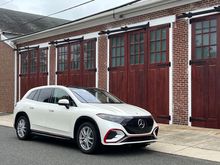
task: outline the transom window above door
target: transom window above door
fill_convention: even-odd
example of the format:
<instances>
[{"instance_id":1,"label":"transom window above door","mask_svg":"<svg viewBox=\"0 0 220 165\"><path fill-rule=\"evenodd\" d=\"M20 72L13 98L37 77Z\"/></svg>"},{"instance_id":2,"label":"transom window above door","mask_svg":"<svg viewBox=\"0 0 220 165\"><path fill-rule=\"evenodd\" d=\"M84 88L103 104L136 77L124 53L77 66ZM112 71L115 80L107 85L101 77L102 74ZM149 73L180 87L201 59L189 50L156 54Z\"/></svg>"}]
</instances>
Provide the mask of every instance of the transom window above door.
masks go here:
<instances>
[{"instance_id":1,"label":"transom window above door","mask_svg":"<svg viewBox=\"0 0 220 165\"><path fill-rule=\"evenodd\" d=\"M195 58L199 60L200 59L216 58L217 54L217 23L216 19L212 19L210 20L206 20L198 22L196 22L195 21L193 30L194 38Z\"/></svg>"}]
</instances>

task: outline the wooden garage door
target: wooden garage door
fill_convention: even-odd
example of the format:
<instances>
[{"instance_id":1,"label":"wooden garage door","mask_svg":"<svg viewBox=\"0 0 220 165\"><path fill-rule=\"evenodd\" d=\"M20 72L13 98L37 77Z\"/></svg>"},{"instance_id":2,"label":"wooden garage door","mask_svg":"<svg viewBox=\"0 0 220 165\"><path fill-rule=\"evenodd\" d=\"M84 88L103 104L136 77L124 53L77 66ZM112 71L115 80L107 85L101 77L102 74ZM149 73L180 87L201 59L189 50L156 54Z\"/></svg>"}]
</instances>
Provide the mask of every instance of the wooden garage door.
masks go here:
<instances>
[{"instance_id":1,"label":"wooden garage door","mask_svg":"<svg viewBox=\"0 0 220 165\"><path fill-rule=\"evenodd\" d=\"M30 50L21 52L20 55L20 98L30 89L34 87L43 85L47 85L47 78L48 74L47 67L48 53L48 49L46 48L42 48L40 49L38 48Z\"/></svg>"},{"instance_id":2,"label":"wooden garage door","mask_svg":"<svg viewBox=\"0 0 220 165\"><path fill-rule=\"evenodd\" d=\"M169 40L168 42L169 36L169 29L165 27L166 28L162 28L158 27L160 28L154 28L149 31L150 39L149 41L150 49L148 61L149 62L148 75L148 93L147 91L149 102L149 107L151 107L152 111L151 111L154 116L158 122L163 123L169 123L170 118L169 113L169 65L170 67L169 58L169 44L168 46Z\"/></svg>"},{"instance_id":3,"label":"wooden garage door","mask_svg":"<svg viewBox=\"0 0 220 165\"><path fill-rule=\"evenodd\" d=\"M89 39L91 40L86 40L57 46L57 84L62 85L78 87L95 87L96 69L96 40L94 39Z\"/></svg>"},{"instance_id":4,"label":"wooden garage door","mask_svg":"<svg viewBox=\"0 0 220 165\"><path fill-rule=\"evenodd\" d=\"M152 28L148 30L139 30L110 36L110 57L109 80L109 89L111 93L112 93L124 101L131 104L139 106L148 110L152 113L158 122L164 123L168 123L170 118L169 115L169 73L168 42L169 30L168 26L161 26L156 28Z\"/></svg>"},{"instance_id":5,"label":"wooden garage door","mask_svg":"<svg viewBox=\"0 0 220 165\"><path fill-rule=\"evenodd\" d=\"M219 19L218 15L213 17L209 17L198 19L193 21L192 26L192 61L190 62L192 66L192 115L191 120L193 126L205 127L214 128L220 128L220 105L218 100L220 97L220 68L219 45L218 36L220 36L218 31L219 27Z\"/></svg>"}]
</instances>

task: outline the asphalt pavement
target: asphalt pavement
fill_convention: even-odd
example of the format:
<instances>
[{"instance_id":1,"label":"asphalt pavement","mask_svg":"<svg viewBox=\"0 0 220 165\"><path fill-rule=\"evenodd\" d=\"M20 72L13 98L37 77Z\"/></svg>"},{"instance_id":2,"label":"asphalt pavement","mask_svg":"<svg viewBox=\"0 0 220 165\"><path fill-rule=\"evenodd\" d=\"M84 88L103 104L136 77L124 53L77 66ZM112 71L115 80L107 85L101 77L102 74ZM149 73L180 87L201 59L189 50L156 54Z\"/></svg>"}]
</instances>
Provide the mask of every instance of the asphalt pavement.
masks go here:
<instances>
[{"instance_id":1,"label":"asphalt pavement","mask_svg":"<svg viewBox=\"0 0 220 165\"><path fill-rule=\"evenodd\" d=\"M207 165L220 165L220 163L204 160L186 157L163 153L153 151L148 148L140 149L129 147L122 147L106 148L98 154L94 155L88 155L81 153L74 143L74 142L68 140L64 140L45 137L35 136L32 140L26 141L21 141L17 139L14 129L8 127L0 126L0 165L145 165L149 164L156 165Z\"/></svg>"}]
</instances>

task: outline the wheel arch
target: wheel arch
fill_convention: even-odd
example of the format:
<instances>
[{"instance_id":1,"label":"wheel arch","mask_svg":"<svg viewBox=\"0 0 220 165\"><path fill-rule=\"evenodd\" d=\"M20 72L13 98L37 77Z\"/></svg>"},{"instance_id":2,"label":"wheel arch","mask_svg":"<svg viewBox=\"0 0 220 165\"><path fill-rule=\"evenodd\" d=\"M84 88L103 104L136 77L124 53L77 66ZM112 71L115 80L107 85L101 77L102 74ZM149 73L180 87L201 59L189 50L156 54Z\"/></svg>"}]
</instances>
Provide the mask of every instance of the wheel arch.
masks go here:
<instances>
[{"instance_id":1,"label":"wheel arch","mask_svg":"<svg viewBox=\"0 0 220 165\"><path fill-rule=\"evenodd\" d=\"M20 113L19 111L16 115L14 123L14 128L16 127L17 119L18 121L19 117L23 116L27 117L28 121L30 122L29 118L26 112L22 111Z\"/></svg>"},{"instance_id":2,"label":"wheel arch","mask_svg":"<svg viewBox=\"0 0 220 165\"><path fill-rule=\"evenodd\" d=\"M77 131L79 129L80 125L86 122L91 122L96 128L98 133L99 139L101 136L100 135L100 131L97 123L94 119L88 116L82 116L78 118L75 123L73 133L73 138L76 139Z\"/></svg>"}]
</instances>

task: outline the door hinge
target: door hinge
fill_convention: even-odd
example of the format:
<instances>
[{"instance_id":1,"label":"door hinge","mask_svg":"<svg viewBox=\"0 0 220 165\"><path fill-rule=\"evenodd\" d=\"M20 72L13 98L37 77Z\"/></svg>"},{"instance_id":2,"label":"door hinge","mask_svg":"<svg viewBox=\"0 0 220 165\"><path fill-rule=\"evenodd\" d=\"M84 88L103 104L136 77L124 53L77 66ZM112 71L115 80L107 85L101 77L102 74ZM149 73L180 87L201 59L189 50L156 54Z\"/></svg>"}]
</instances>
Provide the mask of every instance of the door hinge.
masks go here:
<instances>
[{"instance_id":1,"label":"door hinge","mask_svg":"<svg viewBox=\"0 0 220 165\"><path fill-rule=\"evenodd\" d=\"M198 121L202 122L207 120L203 118L199 118L189 117L189 121L192 122L197 121L200 122Z\"/></svg>"},{"instance_id":2,"label":"door hinge","mask_svg":"<svg viewBox=\"0 0 220 165\"><path fill-rule=\"evenodd\" d=\"M190 60L189 63L189 65L198 64L205 64L207 62L205 61L196 61Z\"/></svg>"},{"instance_id":3,"label":"door hinge","mask_svg":"<svg viewBox=\"0 0 220 165\"><path fill-rule=\"evenodd\" d=\"M106 69L109 71L111 71L111 68L109 67Z\"/></svg>"},{"instance_id":4,"label":"door hinge","mask_svg":"<svg viewBox=\"0 0 220 165\"><path fill-rule=\"evenodd\" d=\"M171 120L171 116L169 115L167 116L163 115L159 115L161 116L157 116L157 118L162 119L164 119Z\"/></svg>"},{"instance_id":5,"label":"door hinge","mask_svg":"<svg viewBox=\"0 0 220 165\"><path fill-rule=\"evenodd\" d=\"M166 66L171 67L171 62L166 63L158 64L156 65L159 67L168 67Z\"/></svg>"}]
</instances>

